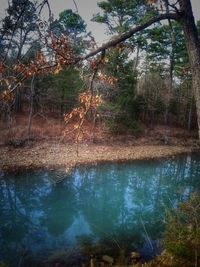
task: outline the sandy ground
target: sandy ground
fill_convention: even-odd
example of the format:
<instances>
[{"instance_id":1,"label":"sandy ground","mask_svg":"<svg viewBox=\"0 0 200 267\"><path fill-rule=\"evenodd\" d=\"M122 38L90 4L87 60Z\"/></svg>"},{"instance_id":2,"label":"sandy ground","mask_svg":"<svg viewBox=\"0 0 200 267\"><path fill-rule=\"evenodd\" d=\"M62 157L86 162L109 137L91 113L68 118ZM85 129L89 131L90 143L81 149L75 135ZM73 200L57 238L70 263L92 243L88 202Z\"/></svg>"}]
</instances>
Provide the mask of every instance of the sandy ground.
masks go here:
<instances>
[{"instance_id":1,"label":"sandy ground","mask_svg":"<svg viewBox=\"0 0 200 267\"><path fill-rule=\"evenodd\" d=\"M5 125L0 125L0 170L16 171L22 169L36 169L47 168L51 169L58 168L64 168L70 171L75 165L82 164L93 164L105 162L122 161L141 159L147 159L174 156L174 155L184 153L190 153L200 147L196 132L189 132L181 128L163 125L156 125L149 127L142 125L143 133L141 136L135 136L127 132L123 134L113 135L103 124L99 124L94 130L94 125L88 122L84 126L82 130L83 136L83 140L79 147L79 154L77 157L74 132L63 137L62 133L65 128L61 127L60 121L51 118L47 121L39 117L33 121L32 130L32 141L22 146L11 145L9 140L20 141L27 137L27 116L21 115L15 118L15 123L13 123L12 131L8 131ZM167 145L165 145L165 138L167 138ZM70 126L73 128L73 124Z\"/></svg>"},{"instance_id":2,"label":"sandy ground","mask_svg":"<svg viewBox=\"0 0 200 267\"><path fill-rule=\"evenodd\" d=\"M106 162L111 162L130 161L138 159L148 159L166 157L171 157L178 154L186 153L190 153L197 150L197 149L188 146L156 145L128 145L124 144L110 145L79 144L79 152L77 157L76 144L65 144L53 142L42 142L36 144L33 146L28 146L21 148L17 148L2 146L0 148L0 169L4 171L16 171L26 169L41 169L46 168L50 169L61 168L65 168L68 172L75 166L82 164L96 164Z\"/></svg>"}]
</instances>

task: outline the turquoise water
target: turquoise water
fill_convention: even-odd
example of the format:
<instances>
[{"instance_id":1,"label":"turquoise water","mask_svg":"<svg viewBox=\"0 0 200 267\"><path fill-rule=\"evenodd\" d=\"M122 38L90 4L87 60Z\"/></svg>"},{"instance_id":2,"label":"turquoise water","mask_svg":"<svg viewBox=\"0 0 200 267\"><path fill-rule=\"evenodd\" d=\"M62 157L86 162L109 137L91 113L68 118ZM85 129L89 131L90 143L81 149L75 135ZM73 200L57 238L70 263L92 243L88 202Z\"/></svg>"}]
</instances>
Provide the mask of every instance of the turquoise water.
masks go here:
<instances>
[{"instance_id":1,"label":"turquoise water","mask_svg":"<svg viewBox=\"0 0 200 267\"><path fill-rule=\"evenodd\" d=\"M71 176L67 176L63 171L47 171L27 172L16 175L2 175L0 182L0 259L12 266L27 266L24 262L36 259L45 260L59 250L63 250L70 255L80 256L89 252L116 254L124 247L127 251L139 251L145 259L160 253L160 241L163 231L165 211L177 206L178 202L187 200L192 192L200 191L200 156L195 154L190 156L180 156L173 159L144 161L138 161L134 163L118 164L108 164L92 167L81 167L74 170Z\"/></svg>"}]
</instances>

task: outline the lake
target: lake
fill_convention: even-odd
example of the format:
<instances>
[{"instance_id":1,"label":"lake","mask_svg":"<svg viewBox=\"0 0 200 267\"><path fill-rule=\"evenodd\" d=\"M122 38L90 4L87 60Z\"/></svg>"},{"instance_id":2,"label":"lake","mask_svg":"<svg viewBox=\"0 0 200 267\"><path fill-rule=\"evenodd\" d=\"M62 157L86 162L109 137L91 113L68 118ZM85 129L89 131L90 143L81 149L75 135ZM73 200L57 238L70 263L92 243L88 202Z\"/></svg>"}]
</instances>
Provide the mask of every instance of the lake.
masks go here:
<instances>
[{"instance_id":1,"label":"lake","mask_svg":"<svg viewBox=\"0 0 200 267\"><path fill-rule=\"evenodd\" d=\"M120 250L131 251L137 251L141 254L143 259L150 259L161 252L161 240L163 232L165 215L168 210L176 207L179 202L186 201L193 192L200 191L200 156L196 154L179 156L171 159L136 161L132 163L112 164L106 164L95 166L77 167L69 177L63 170L53 171L44 171L26 172L15 175L11 174L2 174L0 181L0 260L11 266L31 266L31 262L56 258L56 253L65 254L66 258L75 258L88 257L91 253L98 254L107 254L115 257Z\"/></svg>"}]
</instances>

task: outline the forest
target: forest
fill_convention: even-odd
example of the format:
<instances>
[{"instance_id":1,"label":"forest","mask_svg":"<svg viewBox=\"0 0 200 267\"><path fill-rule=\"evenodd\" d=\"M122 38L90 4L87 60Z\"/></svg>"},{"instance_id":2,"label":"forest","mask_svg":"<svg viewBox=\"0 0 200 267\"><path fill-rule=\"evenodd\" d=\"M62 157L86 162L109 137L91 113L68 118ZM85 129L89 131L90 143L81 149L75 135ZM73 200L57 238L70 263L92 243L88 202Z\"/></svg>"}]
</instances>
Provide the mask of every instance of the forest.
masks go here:
<instances>
[{"instance_id":1,"label":"forest","mask_svg":"<svg viewBox=\"0 0 200 267\"><path fill-rule=\"evenodd\" d=\"M80 13L79 1L72 0L73 9L66 7L56 16L49 0L6 0L8 6L1 15L0 30L0 195L0 218L3 222L0 231L0 267L15 266L102 266L200 266L200 248L199 185L200 171L199 167L200 135L200 19L193 16L193 0L112 0L96 1L99 12L91 14L90 21L94 25L104 25L107 40L99 45ZM80 213L84 213L95 237L92 244L87 239L82 242L84 254L89 255L84 264L78 255L78 260L72 263L57 257L48 261L34 261L23 255L18 258L17 253L11 260L7 254L15 254L11 243L19 242L9 236L7 241L6 234L16 228L19 221L30 221L35 227L36 219L32 220L36 213L45 213L43 232L50 230L45 238L50 239L50 232L56 238L62 227L62 236L67 225L62 220L62 211L57 207L64 206L65 192L58 188L62 182ZM125 203L129 197L128 190L132 192L131 203L137 194L142 203L134 203L139 221L136 225L141 233L140 237L129 232L130 238L126 238L126 245L118 244L115 239L104 241L109 244L113 240L118 246L118 253L100 243L101 253L94 241L100 234L94 225L100 227L95 207L105 211L113 210L115 220L107 216L111 226L104 233L110 232L113 225L120 241L121 228L116 226L117 217L124 216L124 224L131 225L132 221ZM123 171L116 166L110 174L95 170L102 181L100 193L95 191L96 185L92 174L87 176L87 171L99 164L106 168L107 164L127 164L134 161L137 171L129 170L133 175L123 173L127 183L113 179ZM162 233L162 253L154 254L154 237L157 246L158 237L155 235L156 229ZM139 247L147 242L152 250L152 256L144 257ZM48 187L43 173L40 183L34 172L47 171L52 185ZM85 196L94 218L85 207L80 206L78 194ZM65 218L69 230L76 213L69 204L69 217ZM165 231L161 226L149 226L150 236L148 230L148 225L159 218L160 222L166 221ZM12 177L22 172L26 173L24 184ZM73 179L82 179L81 183L68 184L67 175ZM26 186L33 186L29 194L24 194L19 191ZM105 197L108 202L106 207L97 206ZM145 213L143 220L142 209L146 205L152 210ZM16 211L11 220L5 210ZM64 174L55 175L50 172L64 169ZM162 208L160 197L166 207L158 216L158 210ZM113 203L109 202L108 195L113 193L114 197ZM54 213L60 218L58 226L55 222ZM108 179L111 184L107 185L110 191L103 187ZM130 248L134 238L138 239L137 244ZM163 179L167 179L171 182L169 189ZM79 166L83 168L82 177L77 170ZM40 207L41 211L35 211L31 205ZM142 173L143 163L149 171ZM116 202L123 211L117 213ZM144 184L135 178L144 177ZM152 221L148 218L147 214L154 214ZM48 224L48 215L54 226ZM136 163L141 160L141 170ZM9 219L13 224L7 229ZM143 234L146 241L139 240ZM103 255L103 263L98 259ZM177 192L172 189L178 185ZM115 198L118 193L121 198ZM168 205L174 210L168 210ZM178 161L171 162L171 158ZM151 200L146 196L153 196ZM47 200L43 199L45 193ZM107 177L106 181L101 177Z\"/></svg>"},{"instance_id":2,"label":"forest","mask_svg":"<svg viewBox=\"0 0 200 267\"><path fill-rule=\"evenodd\" d=\"M42 3L33 3L29 0L25 6L19 1L12 1L7 10L7 15L2 19L1 40L1 109L1 129L2 143L10 143L14 145L27 142L31 139L53 138L63 135L71 137L72 128L75 129L72 139L84 139L83 133L79 131L80 125L86 121L90 124L96 123L99 127L115 135L128 134L138 137L142 136L145 132L157 125L181 128L185 134L196 138L198 131L198 99L192 84L192 71L182 25L177 21L168 18L168 22L158 23L153 27L145 28L128 38L122 43L112 36L119 36L131 30L132 25L145 24L150 17L156 18L159 7L164 14L164 3L154 5L145 1L139 4L132 1L127 5L118 1L98 2L102 14L94 14L92 21L106 25L107 34L111 36L111 43L97 49L92 33L87 31L87 26L79 14L70 10L65 10L59 14L59 18L53 20L53 14L46 22L40 20L42 9ZM161 142L168 142L169 137L165 129L159 138ZM86 95L94 98L87 108ZM196 39L200 31L200 22L197 21L196 29L198 33ZM102 54L101 55L91 56L93 52ZM88 125L91 132L94 126ZM173 7L169 7L173 16ZM113 40L117 45L112 45Z\"/></svg>"}]
</instances>

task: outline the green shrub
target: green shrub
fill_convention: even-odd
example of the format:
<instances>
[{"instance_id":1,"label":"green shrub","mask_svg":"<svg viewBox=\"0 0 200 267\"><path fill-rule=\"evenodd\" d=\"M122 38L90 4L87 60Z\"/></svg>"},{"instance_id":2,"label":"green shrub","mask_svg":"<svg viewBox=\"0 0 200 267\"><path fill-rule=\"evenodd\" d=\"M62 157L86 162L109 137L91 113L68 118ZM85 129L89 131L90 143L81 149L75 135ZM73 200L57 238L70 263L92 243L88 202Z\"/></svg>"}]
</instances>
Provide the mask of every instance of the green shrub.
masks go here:
<instances>
[{"instance_id":1,"label":"green shrub","mask_svg":"<svg viewBox=\"0 0 200 267\"><path fill-rule=\"evenodd\" d=\"M196 267L200 266L200 194L194 193L196 194L192 194L190 200L187 202L181 203L178 208L173 211L167 212L166 219L166 226L164 235L163 240L163 244L165 249L162 254L151 261L145 264L144 266L149 267ZM140 264L136 266L139 267L144 265Z\"/></svg>"},{"instance_id":2,"label":"green shrub","mask_svg":"<svg viewBox=\"0 0 200 267\"><path fill-rule=\"evenodd\" d=\"M188 267L191 266L198 266L198 262L200 261L200 194L193 194L188 202L182 203L178 206L173 215L170 211L167 215L167 223L163 241L165 249L181 262L186 262ZM181 264L176 266L182 266Z\"/></svg>"}]
</instances>

